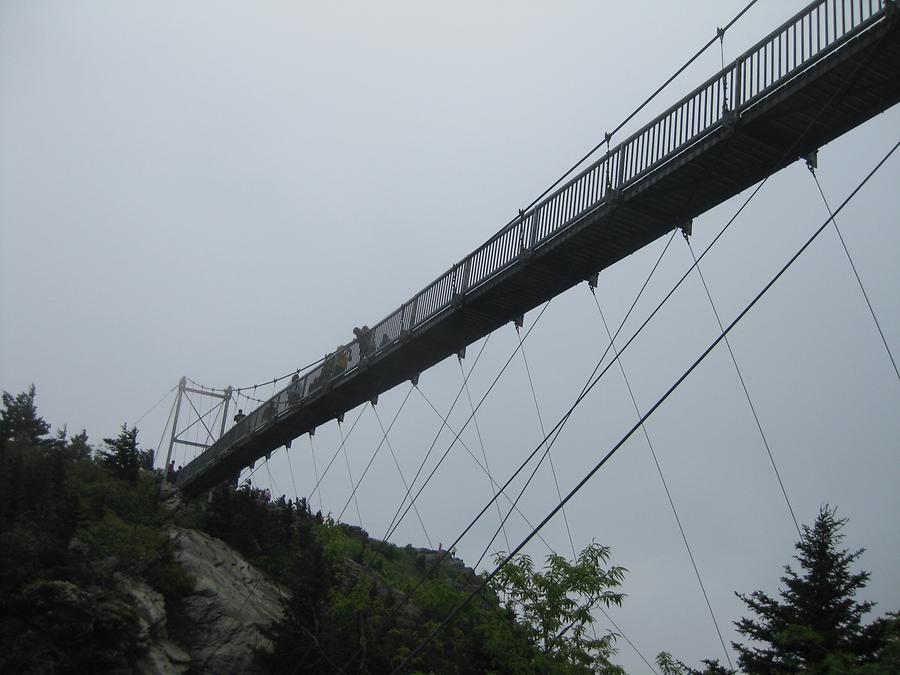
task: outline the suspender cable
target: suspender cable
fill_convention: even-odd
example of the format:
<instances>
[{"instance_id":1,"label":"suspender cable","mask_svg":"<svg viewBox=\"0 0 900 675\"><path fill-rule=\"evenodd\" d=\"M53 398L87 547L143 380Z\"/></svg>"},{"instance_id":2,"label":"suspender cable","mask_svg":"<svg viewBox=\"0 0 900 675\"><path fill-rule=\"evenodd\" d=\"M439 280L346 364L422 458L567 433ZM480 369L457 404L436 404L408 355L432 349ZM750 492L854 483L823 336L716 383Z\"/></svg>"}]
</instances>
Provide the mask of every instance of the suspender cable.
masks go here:
<instances>
[{"instance_id":1,"label":"suspender cable","mask_svg":"<svg viewBox=\"0 0 900 675\"><path fill-rule=\"evenodd\" d=\"M516 325L516 332L532 396L542 437L546 445L547 436L542 417L535 389L519 327ZM547 457L557 494L558 499L562 500L562 496L555 467L552 458L552 453L547 445ZM562 512L563 519L573 555L573 559L578 558L566 513L564 508Z\"/></svg>"},{"instance_id":2,"label":"suspender cable","mask_svg":"<svg viewBox=\"0 0 900 675\"><path fill-rule=\"evenodd\" d=\"M363 527L360 508L358 503L357 494L354 485L354 481L351 470L349 460L347 448L347 440L344 436L342 428L342 422L338 419L338 427L341 438L341 446L345 460L351 492L351 495L355 505L357 513L359 526Z\"/></svg>"},{"instance_id":3,"label":"suspender cable","mask_svg":"<svg viewBox=\"0 0 900 675\"><path fill-rule=\"evenodd\" d=\"M288 460L294 499L296 502L298 495L294 474L292 466L291 454L289 449L285 447L285 453Z\"/></svg>"},{"instance_id":4,"label":"suspender cable","mask_svg":"<svg viewBox=\"0 0 900 675\"><path fill-rule=\"evenodd\" d=\"M463 447L476 464L488 478L493 488L492 493L496 496L499 491L514 510L518 513L529 528L533 528L533 524L518 507L516 502L510 499L506 492L501 489L499 485L485 467L461 438L461 432L457 432L453 427L448 424L448 428L451 433L455 434L459 433L460 437L458 441ZM420 388L416 388L418 392L437 416L441 419L442 415ZM506 520L502 518L502 512L501 517L500 525L491 541L492 542L504 528ZM555 552L546 540L541 536L540 539L547 547L549 551ZM473 568L477 567L477 563Z\"/></svg>"},{"instance_id":5,"label":"suspender cable","mask_svg":"<svg viewBox=\"0 0 900 675\"><path fill-rule=\"evenodd\" d=\"M408 506L401 516L401 511L410 495L412 489L419 477L444 428L447 426L447 420L452 412L465 387L461 385L446 415L442 418L442 422L423 459L410 484L409 488L405 494L389 524L383 540L387 541L402 519L408 511ZM488 339L486 338L483 342L470 371L470 375L475 366L478 362L485 349ZM427 484L428 478L424 483Z\"/></svg>"},{"instance_id":6,"label":"suspender cable","mask_svg":"<svg viewBox=\"0 0 900 675\"><path fill-rule=\"evenodd\" d=\"M279 492L273 478L269 465L269 459L265 457L264 462L269 479L270 483L270 496L272 500L276 499L277 492Z\"/></svg>"},{"instance_id":7,"label":"suspender cable","mask_svg":"<svg viewBox=\"0 0 900 675\"><path fill-rule=\"evenodd\" d=\"M508 551L510 547L509 539L507 534L500 507L499 502L496 502L497 493L495 488L496 483L491 475L487 456L485 446L478 422L465 371L462 364L462 357L457 360L463 381L473 420L474 425L484 461L493 497L497 508L498 522L500 522L507 549Z\"/></svg>"},{"instance_id":8,"label":"suspender cable","mask_svg":"<svg viewBox=\"0 0 900 675\"><path fill-rule=\"evenodd\" d=\"M417 499L448 455L471 420L475 412L479 409L493 389L515 356L520 346L517 345L479 402L475 407L475 411L467 419L447 448L419 489L416 494L411 500L410 505ZM523 340L526 339L544 314L551 301L547 300L540 312L529 328ZM389 533L393 532L408 512L410 507L407 507L405 511L399 517ZM469 375L471 375L471 369Z\"/></svg>"},{"instance_id":9,"label":"suspender cable","mask_svg":"<svg viewBox=\"0 0 900 675\"><path fill-rule=\"evenodd\" d=\"M314 491L319 487L319 483L323 480L337 457L340 453L344 446L344 442L343 441L335 451L324 470L321 476L317 478L317 482L313 490ZM346 436L346 439L349 439L357 425L361 417L364 413L367 407L363 406L358 414Z\"/></svg>"},{"instance_id":10,"label":"suspender cable","mask_svg":"<svg viewBox=\"0 0 900 675\"><path fill-rule=\"evenodd\" d=\"M391 674L400 672L428 644L454 620L461 610L469 604L474 597L482 592L486 586L513 557L521 551L536 535L584 486L612 457L644 423L692 373L727 335L771 288L806 250L834 218L855 196L870 179L885 163L900 146L899 140L849 195L832 215L819 227L813 233L799 249L779 270L774 276L754 297L737 316L629 430L595 465L549 513L494 569L490 574L482 577L480 583L432 630L430 634L395 667ZM599 376L591 384L588 391L599 382ZM573 406L573 410L584 398L580 398Z\"/></svg>"},{"instance_id":11,"label":"suspender cable","mask_svg":"<svg viewBox=\"0 0 900 675\"><path fill-rule=\"evenodd\" d=\"M864 298L883 344L891 362L896 376L900 381L900 370L898 370L898 365L890 348L867 292L862 282L855 264L838 225L832 214L831 209L812 164L808 164L809 169L815 182L827 211L832 217L832 222L834 229L837 234L862 294Z\"/></svg>"},{"instance_id":12,"label":"suspender cable","mask_svg":"<svg viewBox=\"0 0 900 675\"><path fill-rule=\"evenodd\" d=\"M692 550L665 477L646 426L643 422L641 428L666 495L702 594L730 669L734 670L732 662L698 567ZM591 294L612 347L615 361L618 365L638 419L642 416L619 354L615 347L613 337L601 308L595 292L591 288Z\"/></svg>"},{"instance_id":13,"label":"suspender cable","mask_svg":"<svg viewBox=\"0 0 900 675\"><path fill-rule=\"evenodd\" d=\"M401 468L398 460L388 437L388 430L386 430L381 420L377 410L377 406L372 407L379 425L382 431L384 440L387 445L404 487L408 490L408 484ZM416 516L419 522L430 548L433 548L433 544L429 534L425 526L417 507L415 507Z\"/></svg>"},{"instance_id":14,"label":"suspender cable","mask_svg":"<svg viewBox=\"0 0 900 675\"><path fill-rule=\"evenodd\" d=\"M319 507L319 512L324 512L325 509L322 497L320 483L322 482L318 472L314 446L313 435L309 434L308 436L310 445L312 459L316 481L315 485L310 493L309 499L311 499L313 493L318 493Z\"/></svg>"},{"instance_id":15,"label":"suspender cable","mask_svg":"<svg viewBox=\"0 0 900 675\"><path fill-rule=\"evenodd\" d=\"M354 488L354 494L359 487L366 476L369 469L373 463L380 449L384 444L386 438L385 434L373 453ZM386 431L390 431L406 404L413 389L411 385ZM340 520L347 508L353 495L350 496L345 503L337 519Z\"/></svg>"},{"instance_id":16,"label":"suspender cable","mask_svg":"<svg viewBox=\"0 0 900 675\"><path fill-rule=\"evenodd\" d=\"M795 528L802 541L803 535L794 511L767 437L737 361L729 339L725 337L725 343L758 430L776 477ZM695 267L713 311L719 328L723 331L723 324L712 297L707 283L704 277L689 239L685 236L685 240L693 258Z\"/></svg>"},{"instance_id":17,"label":"suspender cable","mask_svg":"<svg viewBox=\"0 0 900 675\"><path fill-rule=\"evenodd\" d=\"M515 328L524 364L530 387L541 432L542 438L546 439L547 437L539 405L533 380L522 340L519 326L516 324ZM555 467L549 445L546 454L557 494L557 498L561 500L562 496ZM572 553L573 561L577 559L578 555L575 548L570 526L565 509L561 511ZM596 629L592 620L591 627L595 640L597 639ZM504 526L503 520L500 527ZM509 546L507 541L507 551Z\"/></svg>"}]
</instances>

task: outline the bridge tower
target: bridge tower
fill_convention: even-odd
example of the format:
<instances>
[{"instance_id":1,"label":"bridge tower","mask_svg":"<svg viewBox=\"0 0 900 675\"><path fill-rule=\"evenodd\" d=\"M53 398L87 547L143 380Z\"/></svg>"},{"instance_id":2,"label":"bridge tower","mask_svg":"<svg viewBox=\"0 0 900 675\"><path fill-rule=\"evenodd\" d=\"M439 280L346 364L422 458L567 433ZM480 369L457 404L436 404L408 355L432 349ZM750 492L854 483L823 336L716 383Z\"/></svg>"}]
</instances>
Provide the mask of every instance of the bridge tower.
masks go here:
<instances>
[{"instance_id":1,"label":"bridge tower","mask_svg":"<svg viewBox=\"0 0 900 675\"><path fill-rule=\"evenodd\" d=\"M178 445L195 448L199 452L203 452L221 437L225 430L233 390L230 385L223 390L219 390L196 386L189 386L187 377L183 376L179 380L174 409L174 414L165 465L167 468L172 460L174 448ZM194 440L188 439L188 433L195 429Z\"/></svg>"}]
</instances>

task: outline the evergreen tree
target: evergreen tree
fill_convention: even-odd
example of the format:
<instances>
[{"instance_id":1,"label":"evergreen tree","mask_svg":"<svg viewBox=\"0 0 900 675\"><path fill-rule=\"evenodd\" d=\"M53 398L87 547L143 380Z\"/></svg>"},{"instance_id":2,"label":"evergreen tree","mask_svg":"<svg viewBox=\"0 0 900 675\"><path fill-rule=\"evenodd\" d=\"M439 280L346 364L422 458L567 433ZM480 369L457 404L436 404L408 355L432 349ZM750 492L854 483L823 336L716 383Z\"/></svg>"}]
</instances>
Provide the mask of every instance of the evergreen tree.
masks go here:
<instances>
[{"instance_id":1,"label":"evergreen tree","mask_svg":"<svg viewBox=\"0 0 900 675\"><path fill-rule=\"evenodd\" d=\"M831 666L838 660L858 666L872 661L883 646L885 627L881 620L868 625L862 625L862 617L870 611L874 603L856 601L854 595L866 585L870 577L868 572L853 573L850 566L863 554L864 548L853 552L838 547L843 537L840 531L848 520L836 517L836 509L824 505L820 510L813 527L803 526L804 536L795 546L798 552L795 556L802 573L795 572L788 564L781 580L785 587L779 591L779 600L757 590L749 595L737 594L754 614L756 618L743 618L735 623L738 632L761 646L748 646L732 643L738 652L740 667L749 674L798 672L817 673L831 672Z\"/></svg>"},{"instance_id":2,"label":"evergreen tree","mask_svg":"<svg viewBox=\"0 0 900 675\"><path fill-rule=\"evenodd\" d=\"M4 391L2 395L3 408L0 412L0 443L5 444L8 440L34 446L49 444L50 440L45 438L50 429L50 425L37 415L35 403L35 386L32 384L27 392L20 393L15 397Z\"/></svg>"},{"instance_id":3,"label":"evergreen tree","mask_svg":"<svg viewBox=\"0 0 900 675\"><path fill-rule=\"evenodd\" d=\"M102 463L112 470L114 474L136 486L140 468L146 468L149 453L152 468L152 451L143 451L139 449L137 440L138 432L137 428L133 427L129 430L123 422L119 435L115 439L105 438L104 443L107 447L99 451Z\"/></svg>"},{"instance_id":4,"label":"evergreen tree","mask_svg":"<svg viewBox=\"0 0 900 675\"><path fill-rule=\"evenodd\" d=\"M86 430L83 429L80 433L70 438L66 447L66 455L72 460L79 461L89 459L92 453L92 449L88 442L88 436Z\"/></svg>"}]
</instances>

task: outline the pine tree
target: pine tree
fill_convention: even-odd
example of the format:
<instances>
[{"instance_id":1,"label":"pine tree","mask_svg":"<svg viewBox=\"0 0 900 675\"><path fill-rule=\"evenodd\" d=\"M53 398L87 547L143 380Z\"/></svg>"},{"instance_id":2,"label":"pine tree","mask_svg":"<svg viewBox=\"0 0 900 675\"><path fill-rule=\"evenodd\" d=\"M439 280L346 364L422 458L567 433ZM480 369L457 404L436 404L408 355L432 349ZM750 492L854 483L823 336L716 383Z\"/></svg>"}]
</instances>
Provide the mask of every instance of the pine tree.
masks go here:
<instances>
[{"instance_id":1,"label":"pine tree","mask_svg":"<svg viewBox=\"0 0 900 675\"><path fill-rule=\"evenodd\" d=\"M50 439L45 438L50 429L50 425L37 415L35 403L35 386L32 384L27 392L21 393L14 397L4 390L2 396L3 408L0 412L0 443L5 444L8 440L33 446L46 445L50 443Z\"/></svg>"},{"instance_id":2,"label":"pine tree","mask_svg":"<svg viewBox=\"0 0 900 675\"><path fill-rule=\"evenodd\" d=\"M139 471L145 454L138 447L137 437L138 433L136 426L129 430L123 422L119 435L115 439L109 438L102 439L107 448L99 451L103 464L109 468L119 477L135 485L138 480Z\"/></svg>"},{"instance_id":3,"label":"pine tree","mask_svg":"<svg viewBox=\"0 0 900 675\"><path fill-rule=\"evenodd\" d=\"M83 429L80 433L70 438L66 447L66 454L70 459L78 461L89 459L92 453L92 449L88 441L87 431Z\"/></svg>"},{"instance_id":4,"label":"pine tree","mask_svg":"<svg viewBox=\"0 0 900 675\"><path fill-rule=\"evenodd\" d=\"M774 599L762 591L755 591L748 596L736 593L756 616L735 622L738 632L761 646L748 646L732 643L739 654L739 665L749 674L795 672L826 673L837 658L858 665L872 661L882 646L884 628L882 620L863 626L862 617L872 609L874 602L856 602L855 594L866 585L870 577L868 572L853 573L850 566L863 554L864 548L852 552L838 547L843 537L840 531L848 520L836 517L836 509L824 505L820 510L813 527L803 526L804 536L795 546L798 552L794 557L800 565L802 576L787 564L781 580L785 587L779 591L779 599Z\"/></svg>"}]
</instances>

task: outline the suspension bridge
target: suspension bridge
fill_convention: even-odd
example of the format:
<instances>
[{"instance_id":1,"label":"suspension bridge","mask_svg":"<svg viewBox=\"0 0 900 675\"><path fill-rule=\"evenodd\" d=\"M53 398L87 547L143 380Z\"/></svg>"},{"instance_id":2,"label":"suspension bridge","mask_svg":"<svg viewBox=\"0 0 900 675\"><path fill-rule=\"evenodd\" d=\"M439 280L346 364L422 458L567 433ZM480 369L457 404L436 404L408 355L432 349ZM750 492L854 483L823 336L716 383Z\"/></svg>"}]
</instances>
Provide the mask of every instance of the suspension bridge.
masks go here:
<instances>
[{"instance_id":1,"label":"suspension bridge","mask_svg":"<svg viewBox=\"0 0 900 675\"><path fill-rule=\"evenodd\" d=\"M523 314L581 282L595 282L598 273L678 227L689 235L692 219L803 157L814 166L817 149L900 101L900 36L897 0L821 0L813 2L625 140L613 146L607 134L602 156L528 208L463 259L346 346L328 355L225 431L226 407L214 442L178 472L177 484L187 495L196 495L226 480L278 448L359 406L405 381L417 381L419 374L511 321L520 325Z\"/></svg>"},{"instance_id":2,"label":"suspension bridge","mask_svg":"<svg viewBox=\"0 0 900 675\"><path fill-rule=\"evenodd\" d=\"M290 459L292 441L308 433L311 447L315 429L367 403L406 381L413 382L392 421L386 426L375 411L381 435L377 448L362 473L354 480L344 446L350 433L339 423L340 446L322 473L316 467L314 494L343 447L351 493L336 517L339 521L352 502L382 444L391 449L388 434L424 371L457 354L464 379L453 406L464 392L473 411L461 428L452 429L446 416L419 392L454 438L429 473L424 470L438 436L409 482L393 457L406 492L383 537L387 541L412 509L433 548L415 502L473 419L481 443L475 413L503 373L503 369L476 406L469 391L461 360L467 348L511 322L521 329L525 314L584 281L595 289L602 270L669 234L651 277L677 231L684 232L694 263L628 340L615 341L639 299L635 299L618 328L611 330L597 303L610 344L572 406L554 426L544 425L522 344L529 332L517 336L543 438L502 485L492 478L482 443L483 462L466 448L491 481L492 498L441 555L446 556L495 503L500 523L474 567L478 569L514 509L531 530L522 542L505 542L509 554L485 577L489 579L547 525L567 503L634 433L643 432L727 662L732 661L645 422L717 345L724 341L797 532L801 530L737 359L728 340L728 333L827 226L833 222L899 381L900 372L834 217L897 148L833 211L815 175L818 149L900 101L900 10L897 0L816 0L729 63L711 77L621 142L613 143L613 137L707 48L723 40L724 32L753 5L753 1L560 180L491 237L382 320L357 332L357 339L300 370L266 382L274 392L268 400L242 395L257 406L228 429L229 406L240 389L212 390L182 377L173 409L168 464L174 445L185 444L199 454L177 472L177 485L190 497L231 479L285 445ZM799 159L809 166L830 216L752 301L727 325L720 316L698 263L769 178ZM641 410L619 357L695 268L718 321L718 337L654 404ZM565 496L560 488L549 451L572 412L608 370L618 365L638 421ZM752 186L757 186L709 247L697 256L689 241L693 219ZM559 504L537 525L527 519L517 504L546 457L550 462ZM654 667L600 606L605 617L653 672ZM215 403L203 413L190 396L212 396ZM528 477L512 500L506 492L515 479ZM431 638L448 625L464 603L435 628ZM183 408L191 422L179 430L178 414ZM501 496L510 506L504 517L500 509ZM184 432L191 428L200 433L191 441ZM573 556L576 547L565 521ZM601 156L580 169L599 150ZM601 371L607 353L613 357ZM537 466L525 472L536 456Z\"/></svg>"}]
</instances>

